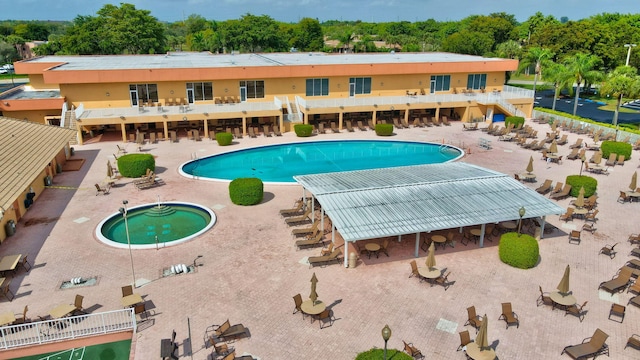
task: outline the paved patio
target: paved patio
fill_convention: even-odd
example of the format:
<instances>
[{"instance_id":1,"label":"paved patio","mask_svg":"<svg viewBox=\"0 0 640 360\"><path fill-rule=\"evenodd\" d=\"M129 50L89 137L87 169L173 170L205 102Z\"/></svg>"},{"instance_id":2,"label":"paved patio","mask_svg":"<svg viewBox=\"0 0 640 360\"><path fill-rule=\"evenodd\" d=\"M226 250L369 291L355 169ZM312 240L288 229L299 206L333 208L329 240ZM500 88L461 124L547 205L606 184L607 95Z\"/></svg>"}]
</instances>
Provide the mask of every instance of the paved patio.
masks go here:
<instances>
[{"instance_id":1,"label":"paved patio","mask_svg":"<svg viewBox=\"0 0 640 360\"><path fill-rule=\"evenodd\" d=\"M547 220L560 229L540 240L541 262L531 270L517 270L498 261L498 241L485 242L485 248L461 244L436 252L438 267L447 268L454 283L448 290L409 278L414 239L392 243L389 257L361 257L355 270L338 265L309 269L303 259L319 254L320 249L296 250L289 228L279 216L278 209L289 208L302 193L300 186L266 185L264 203L246 208L231 204L226 183L185 179L178 174L178 166L193 157L259 145L303 140L288 132L281 137L244 138L224 149L208 139L197 143L183 138L177 143L146 144L142 150L157 156L157 172L166 185L141 191L127 180L119 180L107 196L95 196L94 183L105 180L107 160L113 160L117 141L90 142L76 148L76 158L87 159L80 171L66 172L54 178L54 188L47 189L20 222L15 235L3 243L0 254L27 253L35 266L29 273L19 270L10 287L17 297L11 302L2 299L1 308L18 312L28 304L32 320L61 303L72 302L76 292L85 296L84 305L92 312L120 309L121 287L133 281L128 251L111 248L98 242L93 235L99 220L116 212L125 198L131 206L157 201L189 201L214 209L219 221L209 233L182 245L154 250L138 250L133 253L136 277L146 285L136 289L153 307L151 319L142 324L136 336L132 359L158 358L161 338L169 337L173 328L177 331L181 357L189 359L188 319L191 325L193 359L209 359L213 350L205 347L203 336L207 327L227 320L247 326L252 336L235 341L236 354L249 353L262 359L353 359L358 352L384 345L380 332L386 323L394 331L388 345L402 350L402 340L412 343L431 359L464 359L464 353L455 351L459 343L458 331L468 329L474 339L475 331L465 324L467 306L475 305L479 315L488 314L488 337L500 359L560 358L563 347L579 343L599 328L610 335L608 342L612 359L637 359L640 352L624 346L629 335L640 332L640 309L631 305L622 324L607 319L612 301L626 304L631 295L624 293L612 297L597 290L599 282L610 279L628 259L631 246L626 240L629 234L640 232L636 222L640 203L617 203L618 191L626 189L638 164L638 151L627 164L610 169L611 175L592 175L599 180L597 233L583 233L581 245L568 244L568 231L582 226L583 221L576 219L565 224L554 217ZM471 151L461 160L510 174L523 172L532 154L538 181L527 185L534 189L546 179L564 182L566 176L580 172L580 160L548 165L536 151L525 150L479 131L463 131L460 121L449 127L398 129L394 140L446 142ZM571 288L579 303L589 301L584 322L557 310L536 306L539 285L546 291L554 291L567 264L571 265ZM314 271L318 277L317 294L332 309L336 319L333 326L320 330L319 324L292 312L294 308L292 297L299 292L306 301L310 291L310 280ZM197 273L161 278L162 268L178 263L191 264L199 254ZM502 302L511 302L520 319L520 328L505 329L505 321L498 321ZM98 285L70 290L58 290L62 281L79 277L98 276ZM308 139L376 139L374 131L318 135ZM615 259L597 254L602 246L619 242ZM490 151L477 146L480 136L492 140ZM549 126L532 124L543 135ZM138 151L134 143L125 145L129 153ZM420 251L419 265L423 265L427 252ZM569 133L569 145L580 136ZM567 144L560 149L561 156L569 153ZM558 202L569 207L570 198Z\"/></svg>"}]
</instances>

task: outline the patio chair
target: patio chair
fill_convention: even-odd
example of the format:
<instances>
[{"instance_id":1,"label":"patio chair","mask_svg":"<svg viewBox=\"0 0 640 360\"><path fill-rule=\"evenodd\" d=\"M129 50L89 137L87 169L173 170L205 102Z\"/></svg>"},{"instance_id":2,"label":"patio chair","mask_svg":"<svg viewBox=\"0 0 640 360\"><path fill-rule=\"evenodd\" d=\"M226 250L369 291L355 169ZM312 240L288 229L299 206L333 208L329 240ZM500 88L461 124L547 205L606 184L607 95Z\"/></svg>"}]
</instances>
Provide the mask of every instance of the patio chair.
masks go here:
<instances>
[{"instance_id":1,"label":"patio chair","mask_svg":"<svg viewBox=\"0 0 640 360\"><path fill-rule=\"evenodd\" d=\"M210 336L209 341L210 345L214 348L214 352L219 356L224 356L228 355L230 351L234 351L236 350L232 348L230 349L226 343L216 343L215 338Z\"/></svg>"},{"instance_id":2,"label":"patio chair","mask_svg":"<svg viewBox=\"0 0 640 360\"><path fill-rule=\"evenodd\" d=\"M573 216L574 208L570 207L568 209L567 207L567 212L559 216L559 220L564 220L562 221L568 222L570 219L571 221L573 220Z\"/></svg>"},{"instance_id":3,"label":"patio chair","mask_svg":"<svg viewBox=\"0 0 640 360\"><path fill-rule=\"evenodd\" d=\"M640 278L637 278L634 282L634 283L629 286L626 293L633 292L637 294L640 294Z\"/></svg>"},{"instance_id":4,"label":"patio chair","mask_svg":"<svg viewBox=\"0 0 640 360\"><path fill-rule=\"evenodd\" d=\"M379 251L383 253L389 257L388 250L389 245L390 243L389 239L385 239L382 244Z\"/></svg>"},{"instance_id":5,"label":"patio chair","mask_svg":"<svg viewBox=\"0 0 640 360\"><path fill-rule=\"evenodd\" d=\"M638 350L640 350L640 335L636 334L632 334L632 336L628 338L627 342L624 348L625 349L629 346L630 346Z\"/></svg>"},{"instance_id":6,"label":"patio chair","mask_svg":"<svg viewBox=\"0 0 640 360\"><path fill-rule=\"evenodd\" d=\"M320 221L318 220L314 220L314 221L310 227L294 229L292 231L292 235L296 237L299 236L315 236L316 234L319 230Z\"/></svg>"},{"instance_id":7,"label":"patio chair","mask_svg":"<svg viewBox=\"0 0 640 360\"><path fill-rule=\"evenodd\" d=\"M561 192L551 195L551 198L556 200L560 200L565 198L569 196L571 189L571 185L567 184L565 184Z\"/></svg>"},{"instance_id":8,"label":"patio chair","mask_svg":"<svg viewBox=\"0 0 640 360\"><path fill-rule=\"evenodd\" d=\"M354 130L352 124L350 120L346 120L344 123L346 128L348 132L354 132Z\"/></svg>"},{"instance_id":9,"label":"patio chair","mask_svg":"<svg viewBox=\"0 0 640 360\"><path fill-rule=\"evenodd\" d=\"M608 166L614 166L616 163L617 154L613 153L611 153L608 160L606 161L605 165Z\"/></svg>"},{"instance_id":10,"label":"patio chair","mask_svg":"<svg viewBox=\"0 0 640 360\"><path fill-rule=\"evenodd\" d=\"M581 231L576 230L572 230L569 236L569 243L575 242L578 244L580 244L581 238Z\"/></svg>"},{"instance_id":11,"label":"patio chair","mask_svg":"<svg viewBox=\"0 0 640 360\"><path fill-rule=\"evenodd\" d=\"M303 316L304 319L305 315L305 314L301 309L302 302L302 298L300 294L296 294L293 298L295 306L294 310L292 314L294 314L298 312L301 312Z\"/></svg>"},{"instance_id":12,"label":"patio chair","mask_svg":"<svg viewBox=\"0 0 640 360\"><path fill-rule=\"evenodd\" d=\"M586 214L584 220L586 221L590 221L595 223L597 221L597 217L596 217L599 212L599 210L596 210L592 212Z\"/></svg>"},{"instance_id":13,"label":"patio chair","mask_svg":"<svg viewBox=\"0 0 640 360\"><path fill-rule=\"evenodd\" d=\"M633 245L634 244L640 244L640 234L632 234L628 237L628 241Z\"/></svg>"},{"instance_id":14,"label":"patio chair","mask_svg":"<svg viewBox=\"0 0 640 360\"><path fill-rule=\"evenodd\" d=\"M365 126L364 126L362 121L358 120L360 121L357 121L357 125L358 129L362 131L366 131L367 130Z\"/></svg>"},{"instance_id":15,"label":"patio chair","mask_svg":"<svg viewBox=\"0 0 640 360\"><path fill-rule=\"evenodd\" d=\"M415 359L416 358L421 359L426 357L421 353L421 351L414 346L413 343L408 343L403 340L404 347L404 351L410 356Z\"/></svg>"},{"instance_id":16,"label":"patio chair","mask_svg":"<svg viewBox=\"0 0 640 360\"><path fill-rule=\"evenodd\" d=\"M564 184L561 182L557 182L555 186L551 192L550 191L550 196L556 193L559 193L562 189Z\"/></svg>"},{"instance_id":17,"label":"patio chair","mask_svg":"<svg viewBox=\"0 0 640 360\"><path fill-rule=\"evenodd\" d=\"M459 351L466 347L466 345L467 345L472 342L468 330L463 330L465 331L459 332L460 342L460 344L457 349L457 351Z\"/></svg>"},{"instance_id":18,"label":"patio chair","mask_svg":"<svg viewBox=\"0 0 640 360\"><path fill-rule=\"evenodd\" d=\"M27 273L31 268L32 267L31 265L28 261L28 254L25 254L20 261L19 260L18 266L22 266L25 270ZM28 265L28 269L27 267Z\"/></svg>"},{"instance_id":19,"label":"patio chair","mask_svg":"<svg viewBox=\"0 0 640 360\"><path fill-rule=\"evenodd\" d=\"M516 313L512 311L512 306L510 302L508 303L502 303L502 313L499 318L498 320L505 320L506 324L506 328L508 329L510 325L514 325L514 323L518 329L519 327L519 321L518 317Z\"/></svg>"},{"instance_id":20,"label":"patio chair","mask_svg":"<svg viewBox=\"0 0 640 360\"><path fill-rule=\"evenodd\" d=\"M608 244L604 247L602 247L599 253L599 254L603 254L608 256L612 259L614 258L616 254L615 247L619 243L616 243L612 245L608 245Z\"/></svg>"},{"instance_id":21,"label":"patio chair","mask_svg":"<svg viewBox=\"0 0 640 360\"><path fill-rule=\"evenodd\" d=\"M17 314L16 318L13 322L12 325L14 325L25 324L30 322L30 320L27 316L28 309L28 305L25 305L24 309L22 313L23 314Z\"/></svg>"},{"instance_id":22,"label":"patio chair","mask_svg":"<svg viewBox=\"0 0 640 360\"><path fill-rule=\"evenodd\" d=\"M109 193L109 187L103 187L98 184L99 183L95 183L96 192L96 196L100 194L101 194L105 195Z\"/></svg>"},{"instance_id":23,"label":"patio chair","mask_svg":"<svg viewBox=\"0 0 640 360\"><path fill-rule=\"evenodd\" d=\"M548 293L543 292L543 291L540 285L539 287L540 295L536 301L538 307L541 305L546 305L550 306L554 309L554 304Z\"/></svg>"},{"instance_id":24,"label":"patio chair","mask_svg":"<svg viewBox=\"0 0 640 360\"><path fill-rule=\"evenodd\" d=\"M540 194L545 194L550 191L552 190L552 180L548 179L546 179L542 185L540 187L536 188L536 192L537 192Z\"/></svg>"},{"instance_id":25,"label":"patio chair","mask_svg":"<svg viewBox=\"0 0 640 360\"><path fill-rule=\"evenodd\" d=\"M581 306L576 304L566 307L565 312L565 317L567 314L571 314L578 317L581 323L583 321L585 313L584 308L587 305L588 301L585 301Z\"/></svg>"},{"instance_id":26,"label":"patio chair","mask_svg":"<svg viewBox=\"0 0 640 360\"><path fill-rule=\"evenodd\" d=\"M335 318L332 313L331 309L326 308L322 313L321 313L317 316L317 320L318 320L320 325L320 329L322 329L329 326L332 326L335 319ZM327 326L323 326L323 323L327 323L328 321L329 325Z\"/></svg>"},{"instance_id":27,"label":"patio chair","mask_svg":"<svg viewBox=\"0 0 640 360\"><path fill-rule=\"evenodd\" d=\"M282 136L282 134L277 125L273 125L273 131L276 136Z\"/></svg>"},{"instance_id":28,"label":"patio chair","mask_svg":"<svg viewBox=\"0 0 640 360\"><path fill-rule=\"evenodd\" d=\"M253 360L254 358L250 355L245 355L238 357L235 356L235 349L233 349L233 350L221 359L222 360Z\"/></svg>"},{"instance_id":29,"label":"patio chair","mask_svg":"<svg viewBox=\"0 0 640 360\"><path fill-rule=\"evenodd\" d=\"M146 303L144 302L137 304L134 305L134 315L140 315L140 321L142 321L150 315L147 314Z\"/></svg>"},{"instance_id":30,"label":"patio chair","mask_svg":"<svg viewBox=\"0 0 640 360\"><path fill-rule=\"evenodd\" d=\"M0 287L0 291L4 297L5 296L9 301L12 301L15 296L11 291L10 289L11 279L9 278L5 278L5 280L1 288Z\"/></svg>"},{"instance_id":31,"label":"patio chair","mask_svg":"<svg viewBox=\"0 0 640 360\"><path fill-rule=\"evenodd\" d=\"M251 139L252 138L257 138L256 132L255 131L253 127L249 126L248 129L248 133Z\"/></svg>"},{"instance_id":32,"label":"patio chair","mask_svg":"<svg viewBox=\"0 0 640 360\"><path fill-rule=\"evenodd\" d=\"M335 249L331 254L323 256L319 256L309 257L308 260L310 267L310 268L316 265L320 265L330 263L334 261L336 261L336 263L339 263L340 259L341 258L339 258L342 253L340 249Z\"/></svg>"},{"instance_id":33,"label":"patio chair","mask_svg":"<svg viewBox=\"0 0 640 360\"><path fill-rule=\"evenodd\" d=\"M128 296L133 294L133 287L132 285L129 285L121 287L122 293L122 297Z\"/></svg>"},{"instance_id":34,"label":"patio chair","mask_svg":"<svg viewBox=\"0 0 640 360\"><path fill-rule=\"evenodd\" d=\"M284 217L298 215L302 214L304 211L303 209L304 203L303 199L297 199L295 203L293 208L285 209L280 210L280 215Z\"/></svg>"},{"instance_id":35,"label":"patio chair","mask_svg":"<svg viewBox=\"0 0 640 360\"><path fill-rule=\"evenodd\" d=\"M609 350L607 344L605 343L609 335L598 328L595 331L592 337L585 338L581 344L565 347L560 355L566 353L573 359L577 359L591 357L596 357L605 354L609 357Z\"/></svg>"},{"instance_id":36,"label":"patio chair","mask_svg":"<svg viewBox=\"0 0 640 360\"><path fill-rule=\"evenodd\" d=\"M417 264L415 260L412 260L410 263L411 269L411 273L409 276L409 278L413 276L415 276L419 278L421 282L424 280L424 277L420 275Z\"/></svg>"},{"instance_id":37,"label":"patio chair","mask_svg":"<svg viewBox=\"0 0 640 360\"><path fill-rule=\"evenodd\" d=\"M285 223L290 226L296 224L305 222L310 221L309 215L311 215L311 208L309 207L308 206L304 213L298 216L290 217L285 219Z\"/></svg>"},{"instance_id":38,"label":"patio chair","mask_svg":"<svg viewBox=\"0 0 640 360\"><path fill-rule=\"evenodd\" d=\"M314 237L310 237L304 240L299 240L295 242L296 247L300 248L299 249L308 247L312 247L320 245L324 245L324 233L322 232L318 232Z\"/></svg>"},{"instance_id":39,"label":"patio chair","mask_svg":"<svg viewBox=\"0 0 640 360\"><path fill-rule=\"evenodd\" d=\"M340 131L335 122L331 122L330 125L330 127L333 133L340 133Z\"/></svg>"},{"instance_id":40,"label":"patio chair","mask_svg":"<svg viewBox=\"0 0 640 360\"><path fill-rule=\"evenodd\" d=\"M237 139L242 139L243 136L238 127L235 127L233 128L234 136Z\"/></svg>"},{"instance_id":41,"label":"patio chair","mask_svg":"<svg viewBox=\"0 0 640 360\"><path fill-rule=\"evenodd\" d=\"M235 338L240 337L246 334L246 328L241 324L236 324L231 327L229 320L227 320L221 325L215 328L214 327L214 332L217 337L225 341L229 338Z\"/></svg>"},{"instance_id":42,"label":"patio chair","mask_svg":"<svg viewBox=\"0 0 640 360\"><path fill-rule=\"evenodd\" d=\"M617 200L617 202L623 203L630 202L631 200L631 198L623 191L619 191L619 196Z\"/></svg>"},{"instance_id":43,"label":"patio chair","mask_svg":"<svg viewBox=\"0 0 640 360\"><path fill-rule=\"evenodd\" d=\"M271 137L272 135L271 131L270 130L269 125L265 125L267 124L263 125L263 135L266 137Z\"/></svg>"},{"instance_id":44,"label":"patio chair","mask_svg":"<svg viewBox=\"0 0 640 360\"><path fill-rule=\"evenodd\" d=\"M625 160L625 155L618 155L618 157L616 161L616 165L620 165L623 166L625 162L626 158Z\"/></svg>"},{"instance_id":45,"label":"patio chair","mask_svg":"<svg viewBox=\"0 0 640 360\"><path fill-rule=\"evenodd\" d=\"M77 294L75 297L75 299L74 303L75 309L71 312L75 315L80 314L85 314L87 313L83 307L83 301L84 297L81 295Z\"/></svg>"},{"instance_id":46,"label":"patio chair","mask_svg":"<svg viewBox=\"0 0 640 360\"><path fill-rule=\"evenodd\" d=\"M476 334L478 332L481 325L482 325L482 321L481 317L476 314L475 306L472 306L467 308L468 318L464 326L469 325L473 326L476 330Z\"/></svg>"},{"instance_id":47,"label":"patio chair","mask_svg":"<svg viewBox=\"0 0 640 360\"><path fill-rule=\"evenodd\" d=\"M442 275L435 279L433 283L434 284L440 285L444 287L445 291L446 291L451 284L448 280L448 276L452 273L450 272L449 272L444 275L445 276Z\"/></svg>"},{"instance_id":48,"label":"patio chair","mask_svg":"<svg viewBox=\"0 0 640 360\"><path fill-rule=\"evenodd\" d=\"M624 320L626 310L625 306L619 304L613 303L610 310L609 314L608 319L611 320L611 316L616 316L620 318L620 322L621 324Z\"/></svg>"},{"instance_id":49,"label":"patio chair","mask_svg":"<svg viewBox=\"0 0 640 360\"><path fill-rule=\"evenodd\" d=\"M636 296L635 296L630 299L629 298L628 304L632 304L637 306L640 307L640 295Z\"/></svg>"},{"instance_id":50,"label":"patio chair","mask_svg":"<svg viewBox=\"0 0 640 360\"><path fill-rule=\"evenodd\" d=\"M618 293L623 292L628 285L629 284L632 273L631 269L627 267L623 267L616 276L614 276L611 280L603 282L600 284L598 289L602 289L607 291L612 294L618 292Z\"/></svg>"}]
</instances>

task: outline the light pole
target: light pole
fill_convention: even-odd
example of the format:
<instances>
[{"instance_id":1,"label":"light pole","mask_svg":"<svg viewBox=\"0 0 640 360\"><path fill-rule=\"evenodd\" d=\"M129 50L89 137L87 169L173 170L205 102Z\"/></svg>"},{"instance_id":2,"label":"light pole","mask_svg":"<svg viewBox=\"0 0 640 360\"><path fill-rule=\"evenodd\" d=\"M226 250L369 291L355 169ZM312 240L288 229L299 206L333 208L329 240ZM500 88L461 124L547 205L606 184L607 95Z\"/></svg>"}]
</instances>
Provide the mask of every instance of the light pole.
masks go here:
<instances>
[{"instance_id":1,"label":"light pole","mask_svg":"<svg viewBox=\"0 0 640 360\"><path fill-rule=\"evenodd\" d=\"M385 342L384 353L384 360L387 360L387 343L391 336L392 332L388 325L384 325L386 326L382 329L382 336Z\"/></svg>"},{"instance_id":2,"label":"light pole","mask_svg":"<svg viewBox=\"0 0 640 360\"><path fill-rule=\"evenodd\" d=\"M585 161L586 161L586 159L585 155L582 155L580 159L581 159L581 164L582 162L581 166L580 173L579 175L581 176Z\"/></svg>"},{"instance_id":3,"label":"light pole","mask_svg":"<svg viewBox=\"0 0 640 360\"><path fill-rule=\"evenodd\" d=\"M521 231L522 219L526 212L526 210L524 206L522 206L519 210L519 215L520 217L518 225L518 236L522 235L521 234Z\"/></svg>"},{"instance_id":4,"label":"light pole","mask_svg":"<svg viewBox=\"0 0 640 360\"><path fill-rule=\"evenodd\" d=\"M634 44L624 44L624 47L628 48L628 51L626 59L625 66L629 66L631 51L632 48L638 45Z\"/></svg>"},{"instance_id":5,"label":"light pole","mask_svg":"<svg viewBox=\"0 0 640 360\"><path fill-rule=\"evenodd\" d=\"M128 213L127 208L128 201L123 199L122 203L124 207L120 208L119 211L122 215L124 219L126 236L127 238L127 242L129 250L131 264L133 280L133 287L136 288L136 279L133 260L132 253L130 238L130 236L128 226L128 221L127 217Z\"/></svg>"}]
</instances>

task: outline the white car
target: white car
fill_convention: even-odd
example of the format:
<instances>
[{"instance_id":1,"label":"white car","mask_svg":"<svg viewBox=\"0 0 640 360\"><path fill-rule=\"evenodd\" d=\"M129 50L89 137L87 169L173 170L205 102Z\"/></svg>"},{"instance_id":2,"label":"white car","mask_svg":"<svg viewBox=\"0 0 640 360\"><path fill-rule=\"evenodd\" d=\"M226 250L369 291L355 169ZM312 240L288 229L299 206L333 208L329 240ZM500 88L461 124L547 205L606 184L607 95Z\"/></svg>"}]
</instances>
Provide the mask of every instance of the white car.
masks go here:
<instances>
[{"instance_id":1,"label":"white car","mask_svg":"<svg viewBox=\"0 0 640 360\"><path fill-rule=\"evenodd\" d=\"M0 74L4 74L8 73L8 70L3 68L0 68Z\"/></svg>"}]
</instances>

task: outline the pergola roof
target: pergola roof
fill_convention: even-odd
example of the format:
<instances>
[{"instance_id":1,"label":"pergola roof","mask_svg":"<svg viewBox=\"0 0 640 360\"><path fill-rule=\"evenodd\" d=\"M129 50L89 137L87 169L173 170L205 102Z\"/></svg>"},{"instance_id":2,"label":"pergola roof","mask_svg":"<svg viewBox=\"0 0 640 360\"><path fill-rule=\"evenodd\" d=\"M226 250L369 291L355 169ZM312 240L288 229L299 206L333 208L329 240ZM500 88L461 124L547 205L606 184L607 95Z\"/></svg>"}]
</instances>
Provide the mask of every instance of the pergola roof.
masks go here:
<instances>
[{"instance_id":1,"label":"pergola roof","mask_svg":"<svg viewBox=\"0 0 640 360\"><path fill-rule=\"evenodd\" d=\"M345 241L351 241L424 232L519 219L519 210L522 206L527 210L524 219L564 213L565 209L505 174L462 162L438 164L297 176L296 181L315 196Z\"/></svg>"}]
</instances>

